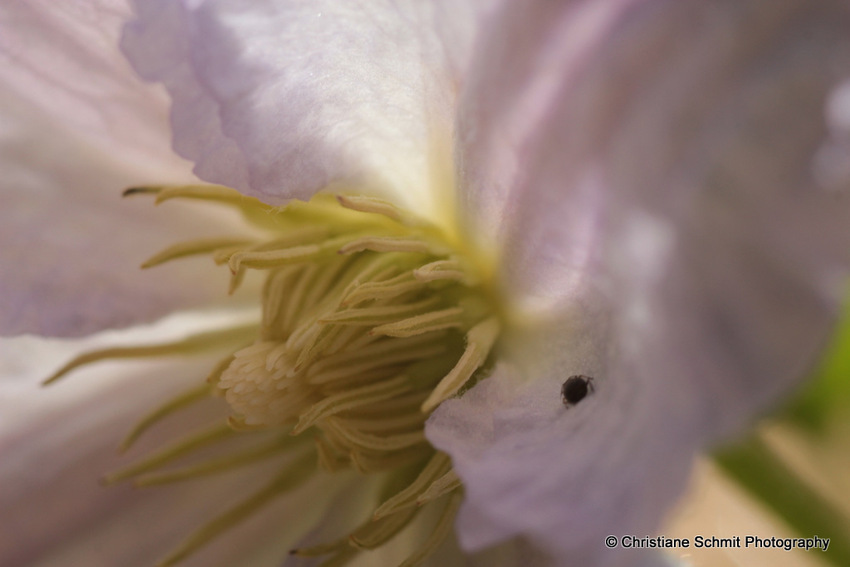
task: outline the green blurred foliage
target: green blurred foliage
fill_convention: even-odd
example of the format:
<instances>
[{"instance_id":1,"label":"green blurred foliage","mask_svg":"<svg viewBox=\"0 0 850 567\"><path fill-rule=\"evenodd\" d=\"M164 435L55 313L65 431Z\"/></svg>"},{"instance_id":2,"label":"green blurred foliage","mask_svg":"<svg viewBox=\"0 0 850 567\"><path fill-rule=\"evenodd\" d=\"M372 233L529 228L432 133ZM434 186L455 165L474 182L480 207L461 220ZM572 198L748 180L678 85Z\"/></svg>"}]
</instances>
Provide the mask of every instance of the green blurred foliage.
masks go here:
<instances>
[{"instance_id":1,"label":"green blurred foliage","mask_svg":"<svg viewBox=\"0 0 850 567\"><path fill-rule=\"evenodd\" d=\"M847 567L850 563L850 541L847 518L842 512L806 483L796 472L791 469L755 434L746 439L724 448L715 455L715 461L727 475L778 516L801 537L817 536L830 539L828 550L819 556L831 564L840 567ZM769 536L773 534L757 534Z\"/></svg>"},{"instance_id":2,"label":"green blurred foliage","mask_svg":"<svg viewBox=\"0 0 850 567\"><path fill-rule=\"evenodd\" d=\"M847 301L844 308L843 315L825 355L809 381L799 395L795 396L777 417L790 420L793 424L815 432L822 431L829 419L837 413L850 410L850 301Z\"/></svg>"}]
</instances>

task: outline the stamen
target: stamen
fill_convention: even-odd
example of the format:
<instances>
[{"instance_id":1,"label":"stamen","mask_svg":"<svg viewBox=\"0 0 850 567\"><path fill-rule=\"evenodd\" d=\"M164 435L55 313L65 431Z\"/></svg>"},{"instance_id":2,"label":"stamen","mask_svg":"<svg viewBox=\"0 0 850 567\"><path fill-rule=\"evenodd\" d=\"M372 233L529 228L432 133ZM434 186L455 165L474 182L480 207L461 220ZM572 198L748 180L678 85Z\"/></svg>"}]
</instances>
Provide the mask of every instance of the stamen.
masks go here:
<instances>
[{"instance_id":1,"label":"stamen","mask_svg":"<svg viewBox=\"0 0 850 567\"><path fill-rule=\"evenodd\" d=\"M234 253L227 262L232 272L236 272L242 267L258 269L266 269L318 259L322 253L329 254L333 253L335 247L330 247L317 244L307 244L279 250L265 251L257 251L245 250Z\"/></svg>"},{"instance_id":2,"label":"stamen","mask_svg":"<svg viewBox=\"0 0 850 567\"><path fill-rule=\"evenodd\" d=\"M233 430L226 424L216 424L209 428L195 433L150 455L146 458L122 470L106 475L103 479L103 484L113 484L133 477L160 467L179 458L189 454L201 447L213 444L223 440L235 434Z\"/></svg>"},{"instance_id":3,"label":"stamen","mask_svg":"<svg viewBox=\"0 0 850 567\"><path fill-rule=\"evenodd\" d=\"M299 548L290 550L290 554L300 557L315 557L332 553L336 553L347 550L350 551L354 550L349 545L347 538L329 543L321 544L313 546Z\"/></svg>"},{"instance_id":4,"label":"stamen","mask_svg":"<svg viewBox=\"0 0 850 567\"><path fill-rule=\"evenodd\" d=\"M441 298L433 296L414 303L395 305L348 309L322 318L319 322L325 324L329 323L364 326L373 326L399 320L430 309L440 303Z\"/></svg>"},{"instance_id":5,"label":"stamen","mask_svg":"<svg viewBox=\"0 0 850 567\"><path fill-rule=\"evenodd\" d=\"M351 412L351 415L363 418L376 418L408 414L414 414L418 416L424 415L419 409L428 392L415 392L385 401L376 403L365 408L359 408Z\"/></svg>"},{"instance_id":6,"label":"stamen","mask_svg":"<svg viewBox=\"0 0 850 567\"><path fill-rule=\"evenodd\" d=\"M421 549L404 561L399 567L417 567L433 554L448 534L462 502L462 495L457 493L450 497L442 514L428 539Z\"/></svg>"},{"instance_id":7,"label":"stamen","mask_svg":"<svg viewBox=\"0 0 850 567\"><path fill-rule=\"evenodd\" d=\"M309 454L294 462L265 487L250 497L208 523L188 538L173 552L157 564L157 567L169 567L183 560L206 543L228 529L234 526L261 508L272 502L274 498L297 487L308 480L312 472L313 455Z\"/></svg>"},{"instance_id":8,"label":"stamen","mask_svg":"<svg viewBox=\"0 0 850 567\"><path fill-rule=\"evenodd\" d=\"M381 236L367 236L352 241L346 244L339 249L339 254L350 254L370 250L376 252L395 252L416 253L432 255L438 256L447 254L450 250L445 247L433 242L429 242L420 238Z\"/></svg>"},{"instance_id":9,"label":"stamen","mask_svg":"<svg viewBox=\"0 0 850 567\"><path fill-rule=\"evenodd\" d=\"M396 337L410 337L426 333L453 328L459 328L463 326L464 322L463 318L464 310L458 306L415 316L399 321L378 326L371 331L372 334Z\"/></svg>"},{"instance_id":10,"label":"stamen","mask_svg":"<svg viewBox=\"0 0 850 567\"><path fill-rule=\"evenodd\" d=\"M140 194L156 194L155 204L159 204L168 200L176 198L183 198L203 200L243 206L249 205L253 207L268 211L274 208L252 198L247 197L229 188L222 186L203 184L204 185L154 186L133 187L126 189L123 193L124 197Z\"/></svg>"},{"instance_id":11,"label":"stamen","mask_svg":"<svg viewBox=\"0 0 850 567\"><path fill-rule=\"evenodd\" d=\"M372 282L381 282L398 274L412 269L416 265L406 254L394 253L384 253L380 254L367 254L365 257L369 260L368 264L363 266L360 271L343 293L343 300L347 303L351 303L348 299L349 294L354 293L357 287Z\"/></svg>"},{"instance_id":12,"label":"stamen","mask_svg":"<svg viewBox=\"0 0 850 567\"><path fill-rule=\"evenodd\" d=\"M344 469L350 463L350 459L336 451L333 447L324 437L317 435L314 439L318 457L319 466L328 472L332 473Z\"/></svg>"},{"instance_id":13,"label":"stamen","mask_svg":"<svg viewBox=\"0 0 850 567\"><path fill-rule=\"evenodd\" d=\"M341 365L347 365L369 359L386 356L404 351L409 352L411 360L420 359L429 354L418 349L424 346L434 345L441 340L443 336L419 336L401 340L389 340L371 337L371 343L356 345L352 348L329 355L312 365L311 370L317 373Z\"/></svg>"},{"instance_id":14,"label":"stamen","mask_svg":"<svg viewBox=\"0 0 850 567\"><path fill-rule=\"evenodd\" d=\"M223 247L214 251L212 254L212 259L216 265L220 266L228 263L233 255L234 254L245 249L245 246L232 246L228 247Z\"/></svg>"},{"instance_id":15,"label":"stamen","mask_svg":"<svg viewBox=\"0 0 850 567\"><path fill-rule=\"evenodd\" d=\"M240 269L232 274L229 282L228 289L228 295L233 295L240 286L246 274L246 269Z\"/></svg>"},{"instance_id":16,"label":"stamen","mask_svg":"<svg viewBox=\"0 0 850 567\"><path fill-rule=\"evenodd\" d=\"M419 496L437 479L442 476L451 465L451 461L446 454L437 452L422 470L418 477L406 488L384 502L374 513L374 518L378 519L405 508L416 505Z\"/></svg>"},{"instance_id":17,"label":"stamen","mask_svg":"<svg viewBox=\"0 0 850 567\"><path fill-rule=\"evenodd\" d=\"M352 411L346 412L346 420L349 425L355 429L366 432L377 433L391 433L410 430L423 427L428 416L419 412L405 414L398 416L381 416L369 419L355 418L349 416L357 413L357 407Z\"/></svg>"},{"instance_id":18,"label":"stamen","mask_svg":"<svg viewBox=\"0 0 850 567\"><path fill-rule=\"evenodd\" d=\"M436 356L446 351L446 345L439 344L428 345L415 349L386 354L379 359L372 358L357 364L341 365L332 369L315 371L312 368L307 377L308 383L316 385L327 384L332 382L343 381L352 378L359 378L358 383L366 382L366 372L375 369L384 369L392 373L392 369L398 364L417 359L423 356Z\"/></svg>"},{"instance_id":19,"label":"stamen","mask_svg":"<svg viewBox=\"0 0 850 567\"><path fill-rule=\"evenodd\" d=\"M372 453L356 450L351 452L349 456L352 464L357 471L364 474L369 474L394 470L398 468L421 460L424 452L431 447L424 443L422 445L401 451L390 453Z\"/></svg>"},{"instance_id":20,"label":"stamen","mask_svg":"<svg viewBox=\"0 0 850 567\"><path fill-rule=\"evenodd\" d=\"M185 437L104 478L109 483L130 479L139 486L173 483L247 466L310 447L282 471L272 483L199 529L159 565L166 566L176 563L283 492L304 482L315 465L330 472L353 469L364 474L384 473L390 481L380 507L363 515L369 519L335 542L292 551L299 556L330 555L322 565L343 566L361 550L379 547L406 527L422 507L439 499L447 501L430 537L403 565L418 565L434 551L447 533L459 507L461 482L445 453L437 453L424 436L424 424L434 407L483 376L500 332L492 291L483 284L477 265L456 252L450 236L386 201L371 197L318 195L309 202L294 201L284 207L272 207L221 186L133 187L124 194L154 194L158 203L178 198L212 201L236 208L257 228L249 236L197 239L172 246L151 257L142 267L149 267L183 257L205 254L230 268L230 293L237 289L250 269L264 271L262 320L257 324L196 335L164 344L105 348L76 357L47 379L50 383L81 366L103 360L193 354L217 347L228 353L211 371L205 383L178 395L141 419L121 445L125 450L156 423L210 396L223 396L232 411L224 422ZM177 463L213 445L213 456Z\"/></svg>"},{"instance_id":21,"label":"stamen","mask_svg":"<svg viewBox=\"0 0 850 567\"><path fill-rule=\"evenodd\" d=\"M426 264L414 270L413 275L418 281L425 282L429 282L443 280L454 280L468 286L472 286L477 285L476 278L473 277L468 269L461 260L454 258L447 260L440 260Z\"/></svg>"},{"instance_id":22,"label":"stamen","mask_svg":"<svg viewBox=\"0 0 850 567\"><path fill-rule=\"evenodd\" d=\"M379 436L363 433L351 427L342 419L332 417L325 422L325 429L334 432L350 444L353 449L357 449L385 453L405 449L423 442L425 438L423 431L389 436Z\"/></svg>"},{"instance_id":23,"label":"stamen","mask_svg":"<svg viewBox=\"0 0 850 567\"><path fill-rule=\"evenodd\" d=\"M344 411L386 399L392 398L409 390L410 386L403 376L398 378L348 390L328 397L317 403L301 415L299 420L292 432L293 436L299 434L319 420Z\"/></svg>"},{"instance_id":24,"label":"stamen","mask_svg":"<svg viewBox=\"0 0 850 567\"><path fill-rule=\"evenodd\" d=\"M422 226L422 222L412 215L398 208L390 202L375 197L356 195L339 195L337 198L339 203L344 207L361 212L379 214L409 227Z\"/></svg>"},{"instance_id":25,"label":"stamen","mask_svg":"<svg viewBox=\"0 0 850 567\"><path fill-rule=\"evenodd\" d=\"M462 483L455 470L448 470L443 476L436 480L421 494L416 498L416 504L420 506L451 492L456 489L461 487Z\"/></svg>"},{"instance_id":26,"label":"stamen","mask_svg":"<svg viewBox=\"0 0 850 567\"><path fill-rule=\"evenodd\" d=\"M455 367L446 377L441 380L427 400L422 405L422 412L429 412L446 399L459 391L472 375L485 361L499 333L499 324L497 319L489 318L472 328L467 334L467 348Z\"/></svg>"},{"instance_id":27,"label":"stamen","mask_svg":"<svg viewBox=\"0 0 850 567\"><path fill-rule=\"evenodd\" d=\"M386 517L368 522L357 529L349 536L349 540L354 547L365 550L378 547L389 540L407 526L419 510L415 508L400 511Z\"/></svg>"},{"instance_id":28,"label":"stamen","mask_svg":"<svg viewBox=\"0 0 850 567\"><path fill-rule=\"evenodd\" d=\"M214 388L211 391L211 395L217 395L218 389L216 388L224 371L230 366L235 357L231 354L218 362L207 377L205 382Z\"/></svg>"},{"instance_id":29,"label":"stamen","mask_svg":"<svg viewBox=\"0 0 850 567\"><path fill-rule=\"evenodd\" d=\"M413 272L406 272L395 277L385 281L380 281L368 282L360 285L349 293L344 296L343 303L344 306L356 304L367 300L386 299L394 298L410 292L418 291L424 288L424 282L418 280L413 277Z\"/></svg>"},{"instance_id":30,"label":"stamen","mask_svg":"<svg viewBox=\"0 0 850 567\"><path fill-rule=\"evenodd\" d=\"M257 325L248 325L240 327L229 328L218 331L196 334L181 340L163 344L132 347L116 347L106 348L81 354L70 361L41 383L46 386L61 378L76 368L105 360L128 358L139 358L193 354L221 347L256 333Z\"/></svg>"},{"instance_id":31,"label":"stamen","mask_svg":"<svg viewBox=\"0 0 850 567\"><path fill-rule=\"evenodd\" d=\"M252 241L244 238L213 238L209 239L201 239L184 242L173 245L163 250L151 257L142 264L140 268L145 269L153 267L175 259L196 255L212 253L220 249L239 248L249 245Z\"/></svg>"},{"instance_id":32,"label":"stamen","mask_svg":"<svg viewBox=\"0 0 850 567\"><path fill-rule=\"evenodd\" d=\"M290 336L296 331L296 322L302 314L303 306L307 304L302 298L307 294L308 288L318 270L317 266L309 265L302 270L298 281L289 298L286 308L281 310L283 313L283 318L280 330Z\"/></svg>"},{"instance_id":33,"label":"stamen","mask_svg":"<svg viewBox=\"0 0 850 567\"><path fill-rule=\"evenodd\" d=\"M208 460L198 464L166 472L145 474L135 479L133 485L140 487L171 483L208 475L218 474L226 471L280 455L293 442L291 437L286 436L276 438L271 442L256 446L244 451Z\"/></svg>"},{"instance_id":34,"label":"stamen","mask_svg":"<svg viewBox=\"0 0 850 567\"><path fill-rule=\"evenodd\" d=\"M177 396L165 404L159 407L141 419L127 435L119 447L120 452L124 452L130 448L141 435L151 427L166 417L188 406L207 398L210 394L211 387L208 383L204 383Z\"/></svg>"}]
</instances>

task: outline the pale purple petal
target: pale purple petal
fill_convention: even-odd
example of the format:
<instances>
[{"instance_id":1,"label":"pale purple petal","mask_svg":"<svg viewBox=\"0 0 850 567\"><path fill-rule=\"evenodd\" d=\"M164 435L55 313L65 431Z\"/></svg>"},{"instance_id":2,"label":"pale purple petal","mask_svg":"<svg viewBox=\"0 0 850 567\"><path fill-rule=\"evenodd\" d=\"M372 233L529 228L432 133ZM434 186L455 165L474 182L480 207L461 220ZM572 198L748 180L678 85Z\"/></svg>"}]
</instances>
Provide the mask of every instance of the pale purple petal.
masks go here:
<instances>
[{"instance_id":1,"label":"pale purple petal","mask_svg":"<svg viewBox=\"0 0 850 567\"><path fill-rule=\"evenodd\" d=\"M450 158L455 102L477 13L467 2L428 3L387 0L357 3L246 1L171 2L160 0L137 2L138 19L126 28L123 47L139 73L148 80L164 83L173 100L172 121L177 152L196 163L195 172L205 180L226 184L274 203L293 197L304 199L329 184L356 185L363 191L393 194L407 205L434 209L432 162Z\"/></svg>"},{"instance_id":2,"label":"pale purple petal","mask_svg":"<svg viewBox=\"0 0 850 567\"><path fill-rule=\"evenodd\" d=\"M168 421L141 440L139 449L121 458L115 448L134 422L168 397L203 380L216 359L208 356L141 362L104 363L81 370L48 388L38 386L41 380L75 353L105 345L158 341L220 326L233 317L195 314L172 317L150 327L110 333L71 342L28 337L0 340L0 448L4 457L0 463L0 506L7 515L0 536L0 565L120 565L144 567L153 564L198 527L266 482L280 465L230 473L213 478L143 490L126 485L103 487L97 479L163 443L168 443L222 415L223 406L209 403ZM191 557L185 565L225 567L238 564L280 564L291 546L324 512L333 484L325 477L309 482L302 491L283 498Z\"/></svg>"},{"instance_id":3,"label":"pale purple petal","mask_svg":"<svg viewBox=\"0 0 850 567\"><path fill-rule=\"evenodd\" d=\"M196 305L220 294L227 284L206 276L206 265L195 262L144 274L136 268L146 257L175 240L214 229L209 224L227 225L223 217L205 215L203 219L174 208L158 214L148 203L121 201L120 193L125 187L146 182L178 182L194 180L186 163L170 151L166 96L159 90L141 82L118 49L118 34L130 10L123 2L100 0L93 2L54 3L38 1L4 3L0 9L0 160L3 172L3 205L0 211L0 265L0 335L31 332L53 335L83 335L101 328L154 319L178 306Z\"/></svg>"},{"instance_id":4,"label":"pale purple petal","mask_svg":"<svg viewBox=\"0 0 850 567\"><path fill-rule=\"evenodd\" d=\"M136 322L149 321L178 308L226 300L229 273L204 256L142 271L139 264L159 250L178 241L209 236L238 234L241 229L237 218L215 207L169 203L155 209L149 198L121 199L121 190L140 183L164 181L161 172L146 168L131 168L87 144L25 102L0 91L0 161L3 173L3 205L0 210L0 334L7 335L27 332L48 335L80 336L103 328L127 326Z\"/></svg>"},{"instance_id":5,"label":"pale purple petal","mask_svg":"<svg viewBox=\"0 0 850 567\"><path fill-rule=\"evenodd\" d=\"M168 143L167 99L161 89L146 85L138 78L119 50L117 43L122 25L130 15L128 3L121 0L96 0L57 3L49 0L5 1L0 6L0 90L25 99L39 112L78 135L83 143L93 144L117 157L152 168L185 167L170 150Z\"/></svg>"},{"instance_id":6,"label":"pale purple petal","mask_svg":"<svg viewBox=\"0 0 850 567\"><path fill-rule=\"evenodd\" d=\"M603 536L655 530L663 511L682 488L691 454L739 427L807 373L828 337L842 295L850 251L850 205L847 176L823 174L822 155L847 148L841 87L850 75L850 11L844 3L804 1L768 2L626 1L539 3L536 9L509 6L478 53L481 72L466 100L468 210L479 213L479 228L502 244L508 293L523 307L540 313L539 333L518 349L526 354L463 398L443 405L428 425L429 439L451 453L469 491L460 522L461 542L474 549L515 533L527 534L541 545L583 565L611 565L636 559L605 550ZM596 393L569 410L560 403L559 386L571 373L596 376ZM505 60L498 45L521 45ZM545 325L547 312L561 321Z\"/></svg>"}]
</instances>

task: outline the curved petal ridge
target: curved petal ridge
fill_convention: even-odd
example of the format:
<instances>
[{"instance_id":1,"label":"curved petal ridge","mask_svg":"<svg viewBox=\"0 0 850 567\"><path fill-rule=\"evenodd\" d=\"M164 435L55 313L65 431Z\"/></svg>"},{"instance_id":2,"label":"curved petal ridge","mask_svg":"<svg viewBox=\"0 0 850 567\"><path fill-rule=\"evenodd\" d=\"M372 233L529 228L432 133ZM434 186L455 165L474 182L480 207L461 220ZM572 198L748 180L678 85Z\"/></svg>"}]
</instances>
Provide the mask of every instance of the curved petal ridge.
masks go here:
<instances>
[{"instance_id":1,"label":"curved petal ridge","mask_svg":"<svg viewBox=\"0 0 850 567\"><path fill-rule=\"evenodd\" d=\"M172 114L177 152L196 162L196 173L204 179L229 185L270 202L306 197L331 183L377 187L377 191L392 191L406 205L424 206L433 211L431 159L450 148L455 100L477 12L465 3L448 5L397 1L335 3L227 2L211 1L189 3L137 2L139 18L126 28L123 48L145 79L164 82L174 101Z\"/></svg>"},{"instance_id":2,"label":"curved petal ridge","mask_svg":"<svg viewBox=\"0 0 850 567\"><path fill-rule=\"evenodd\" d=\"M541 3L536 10L505 11L516 20L495 25L492 41L534 37L530 53L492 62L490 90L511 76L544 83L546 94L530 115L523 110L523 85L491 97L494 125L472 123L467 132L504 132L507 150L486 133L482 157L470 152L468 174L490 187L502 182L481 222L500 236L509 296L550 323L511 372L507 364L467 394L438 408L427 427L428 439L450 454L468 490L459 525L461 542L476 549L519 532L580 565L632 564L633 558L603 548L606 533L653 533L663 512L683 488L692 454L736 431L805 376L828 339L843 294L850 261L850 212L847 177L823 177L819 157L841 146L847 130L840 110L850 70L850 11L845 3L828 1L723 2L649 1L616 3L621 9L600 19L585 50L575 50L551 36L600 6L593 2ZM559 386L573 373L595 376L595 393L576 407L564 408L559 398ZM516 139L506 125L514 114L535 117ZM501 161L485 142L515 157L515 167L487 169ZM470 185L470 209L491 195ZM525 70L554 61L542 78Z\"/></svg>"}]
</instances>

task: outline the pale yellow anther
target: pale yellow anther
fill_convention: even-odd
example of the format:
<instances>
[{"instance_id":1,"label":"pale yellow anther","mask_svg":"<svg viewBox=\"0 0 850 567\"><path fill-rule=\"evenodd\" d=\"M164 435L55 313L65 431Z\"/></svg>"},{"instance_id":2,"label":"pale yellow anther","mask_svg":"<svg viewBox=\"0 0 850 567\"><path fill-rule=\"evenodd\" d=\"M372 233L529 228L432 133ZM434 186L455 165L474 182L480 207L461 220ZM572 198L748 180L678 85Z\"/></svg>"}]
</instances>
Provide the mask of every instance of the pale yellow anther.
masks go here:
<instances>
[{"instance_id":1,"label":"pale yellow anther","mask_svg":"<svg viewBox=\"0 0 850 567\"><path fill-rule=\"evenodd\" d=\"M227 295L233 295L241 285L248 271L241 267L240 269L232 273L229 281Z\"/></svg>"},{"instance_id":2,"label":"pale yellow anther","mask_svg":"<svg viewBox=\"0 0 850 567\"><path fill-rule=\"evenodd\" d=\"M467 286L473 286L478 284L477 278L473 275L464 262L456 258L445 260L440 260L429 263L413 270L413 275L418 281L427 282L446 280L453 280L461 283Z\"/></svg>"},{"instance_id":3,"label":"pale yellow anther","mask_svg":"<svg viewBox=\"0 0 850 567\"><path fill-rule=\"evenodd\" d=\"M433 552L448 532L459 505L461 483L447 456L436 452L423 434L428 412L482 375L501 330L492 301L495 294L480 273L487 265L469 260L453 226L434 226L382 199L355 195L319 195L308 201L275 208L221 186L135 187L125 194L153 194L157 203L178 198L210 201L237 208L255 229L247 235L193 240L169 247L147 260L144 267L202 253L231 269L230 292L236 289L250 270L260 270L266 278L262 293L262 321L249 327L210 333L159 345L110 348L84 354L58 370L49 382L83 365L108 359L192 354L216 347L228 354L211 370L207 382L172 399L146 416L126 438L125 447L168 416L210 396L222 396L230 406L230 415L213 426L187 437L110 476L110 482L131 478L139 486L176 482L247 466L282 455L290 456L273 482L199 529L160 564L173 565L280 494L305 481L316 466L331 472L352 469L364 474L383 474L382 506L362 514L370 519L336 541L293 551L302 556L326 555L325 567L342 567L362 550L378 548L404 528L423 506L446 504L432 535L402 565L414 567Z\"/></svg>"},{"instance_id":4,"label":"pale yellow anther","mask_svg":"<svg viewBox=\"0 0 850 567\"><path fill-rule=\"evenodd\" d=\"M449 374L442 379L422 406L422 411L427 413L434 409L439 403L457 393L479 367L483 365L498 336L500 329L499 321L493 317L478 324L469 331L466 336L467 346L465 351L456 365Z\"/></svg>"},{"instance_id":5,"label":"pale yellow anther","mask_svg":"<svg viewBox=\"0 0 850 567\"><path fill-rule=\"evenodd\" d=\"M346 413L346 422L352 427L360 431L376 434L383 434L396 433L401 431L417 429L423 427L427 417L420 412L412 412L396 416L377 416L369 418L353 417L348 416L358 415L359 406Z\"/></svg>"},{"instance_id":6,"label":"pale yellow anther","mask_svg":"<svg viewBox=\"0 0 850 567\"><path fill-rule=\"evenodd\" d=\"M438 345L445 350L445 346L440 340L442 336L414 337L403 340L390 340L380 337L374 337L364 334L362 340L351 344L351 348L340 352L334 352L318 361L312 366L311 371L317 373L336 367L345 366L362 362L366 360L374 361L403 352L412 360L420 359L430 355L430 350L424 350Z\"/></svg>"},{"instance_id":7,"label":"pale yellow anther","mask_svg":"<svg viewBox=\"0 0 850 567\"><path fill-rule=\"evenodd\" d=\"M415 253L433 255L440 255L447 254L450 250L442 245L419 238L384 236L386 237L374 236L370 236L357 239L350 242L339 248L339 254L351 254L364 251L385 252L394 252Z\"/></svg>"},{"instance_id":8,"label":"pale yellow anther","mask_svg":"<svg viewBox=\"0 0 850 567\"><path fill-rule=\"evenodd\" d=\"M210 394L212 387L209 383L204 383L177 396L166 403L158 407L140 420L126 436L119 447L119 450L123 452L130 448L140 436L154 425L158 423L168 416L195 403L207 398Z\"/></svg>"},{"instance_id":9,"label":"pale yellow anther","mask_svg":"<svg viewBox=\"0 0 850 567\"><path fill-rule=\"evenodd\" d=\"M232 246L219 248L212 252L212 258L214 263L220 266L228 263L231 257L236 253L245 250L246 246Z\"/></svg>"},{"instance_id":10,"label":"pale yellow anther","mask_svg":"<svg viewBox=\"0 0 850 567\"><path fill-rule=\"evenodd\" d=\"M338 382L346 382L346 388L369 382L378 377L389 377L397 375L401 365L415 361L421 356L428 356L433 357L444 353L447 349L446 345L437 343L432 345L428 345L414 351L403 351L385 355L379 358L371 358L355 364L339 365L329 368L315 371L311 370L306 373L306 381L313 385L328 385Z\"/></svg>"},{"instance_id":11,"label":"pale yellow anther","mask_svg":"<svg viewBox=\"0 0 850 567\"><path fill-rule=\"evenodd\" d=\"M381 436L364 433L349 426L344 419L333 417L327 420L326 425L327 429L332 431L354 449L384 453L405 449L421 443L425 441L424 431L419 431L385 436Z\"/></svg>"},{"instance_id":12,"label":"pale yellow anther","mask_svg":"<svg viewBox=\"0 0 850 567\"><path fill-rule=\"evenodd\" d=\"M297 435L320 420L347 410L397 396L409 390L410 386L404 377L397 378L379 382L341 392L323 399L301 414L298 423L292 431L292 435Z\"/></svg>"},{"instance_id":13,"label":"pale yellow anther","mask_svg":"<svg viewBox=\"0 0 850 567\"><path fill-rule=\"evenodd\" d=\"M199 448L213 444L231 436L235 432L226 424L215 424L214 426L191 435L174 443L162 449L142 460L128 467L105 476L102 482L110 484L131 478L155 469L191 453Z\"/></svg>"},{"instance_id":14,"label":"pale yellow anther","mask_svg":"<svg viewBox=\"0 0 850 567\"><path fill-rule=\"evenodd\" d=\"M400 209L390 202L375 197L360 195L339 195L337 198L339 203L344 207L349 209L367 213L372 213L382 215L407 226L422 226L423 223L417 218L404 210Z\"/></svg>"},{"instance_id":15,"label":"pale yellow anther","mask_svg":"<svg viewBox=\"0 0 850 567\"><path fill-rule=\"evenodd\" d=\"M411 521L418 511L417 509L406 509L380 519L371 521L363 525L352 533L349 540L353 546L359 549L374 549L389 540L403 529Z\"/></svg>"},{"instance_id":16,"label":"pale yellow anther","mask_svg":"<svg viewBox=\"0 0 850 567\"><path fill-rule=\"evenodd\" d=\"M441 297L431 296L418 301L396 305L390 305L347 309L334 314L325 316L319 322L327 325L328 323L364 326L374 326L406 318L421 312L430 310L441 302Z\"/></svg>"},{"instance_id":17,"label":"pale yellow anther","mask_svg":"<svg viewBox=\"0 0 850 567\"><path fill-rule=\"evenodd\" d=\"M352 280L343 292L342 297L345 298L357 288L365 283L374 282L381 282L395 276L400 272L407 271L410 262L405 254L393 253L384 253L367 256L369 260Z\"/></svg>"},{"instance_id":18,"label":"pale yellow anther","mask_svg":"<svg viewBox=\"0 0 850 567\"><path fill-rule=\"evenodd\" d=\"M446 454L437 452L429 461L414 481L405 488L384 502L374 513L373 518L378 519L408 507L416 505L418 497L426 491L433 482L445 474L451 466L451 461Z\"/></svg>"},{"instance_id":19,"label":"pale yellow anther","mask_svg":"<svg viewBox=\"0 0 850 567\"><path fill-rule=\"evenodd\" d=\"M215 474L254 463L278 455L283 451L287 449L287 445L293 445L291 438L284 440L278 439L258 445L237 453L228 453L221 457L213 458L200 463L164 472L143 474L134 480L133 484L138 487L172 483Z\"/></svg>"},{"instance_id":20,"label":"pale yellow anther","mask_svg":"<svg viewBox=\"0 0 850 567\"><path fill-rule=\"evenodd\" d=\"M462 481L453 469L447 472L442 476L434 481L428 488L417 497L416 504L420 506L438 498L455 490L462 486Z\"/></svg>"},{"instance_id":21,"label":"pale yellow anther","mask_svg":"<svg viewBox=\"0 0 850 567\"><path fill-rule=\"evenodd\" d=\"M240 522L253 513L272 502L276 496L293 489L307 481L311 476L313 469L313 455L307 455L300 458L282 472L270 483L248 498L212 520L188 538L173 552L157 564L157 567L169 567L183 560L200 547L227 529Z\"/></svg>"},{"instance_id":22,"label":"pale yellow anther","mask_svg":"<svg viewBox=\"0 0 850 567\"><path fill-rule=\"evenodd\" d=\"M176 198L183 198L225 203L242 206L247 205L263 210L272 210L271 206L264 204L253 198L245 196L227 187L207 184L200 184L196 185L168 185L133 187L124 191L123 197L139 194L156 194L155 204L159 204L165 201Z\"/></svg>"},{"instance_id":23,"label":"pale yellow anther","mask_svg":"<svg viewBox=\"0 0 850 567\"><path fill-rule=\"evenodd\" d=\"M461 328L464 324L464 310L459 307L452 307L415 316L399 321L378 326L372 329L372 334L404 338L451 328Z\"/></svg>"},{"instance_id":24,"label":"pale yellow anther","mask_svg":"<svg viewBox=\"0 0 850 567\"><path fill-rule=\"evenodd\" d=\"M357 450L352 450L349 454L350 461L355 470L363 474L368 474L396 470L401 467L417 462L421 461L423 456L427 454L431 449L429 445L425 443L400 451L388 453Z\"/></svg>"},{"instance_id":25,"label":"pale yellow anther","mask_svg":"<svg viewBox=\"0 0 850 567\"><path fill-rule=\"evenodd\" d=\"M112 347L84 353L71 360L43 382L44 385L51 384L75 369L98 361L128 358L144 358L165 356L194 354L241 341L246 337L256 333L257 326L252 324L246 326L234 327L205 333L201 333L168 343L128 347Z\"/></svg>"},{"instance_id":26,"label":"pale yellow anther","mask_svg":"<svg viewBox=\"0 0 850 567\"><path fill-rule=\"evenodd\" d=\"M222 238L200 239L175 244L163 250L146 260L140 267L144 269L153 267L175 259L196 255L214 253L222 249L234 251L246 246L252 245L252 240L244 238L235 237L231 238Z\"/></svg>"},{"instance_id":27,"label":"pale yellow anther","mask_svg":"<svg viewBox=\"0 0 850 567\"><path fill-rule=\"evenodd\" d=\"M304 262L315 258L321 254L323 250L322 246L318 244L308 244L279 250L265 251L253 251L247 250L239 251L231 255L228 262L231 271L236 272L243 266L248 268L263 269Z\"/></svg>"},{"instance_id":28,"label":"pale yellow anther","mask_svg":"<svg viewBox=\"0 0 850 567\"><path fill-rule=\"evenodd\" d=\"M265 269L271 267L288 265L305 261L323 252L328 255L332 254L338 246L349 239L343 237L329 238L330 230L326 227L307 227L290 230L284 237L239 248L225 247L215 253L213 258L220 263L227 263L232 271L238 270L241 266L259 269Z\"/></svg>"},{"instance_id":29,"label":"pale yellow anther","mask_svg":"<svg viewBox=\"0 0 850 567\"><path fill-rule=\"evenodd\" d=\"M363 301L394 298L410 292L421 290L425 287L425 283L414 278L412 272L406 272L386 281L367 282L359 285L344 295L343 304L345 306L356 304Z\"/></svg>"}]
</instances>

